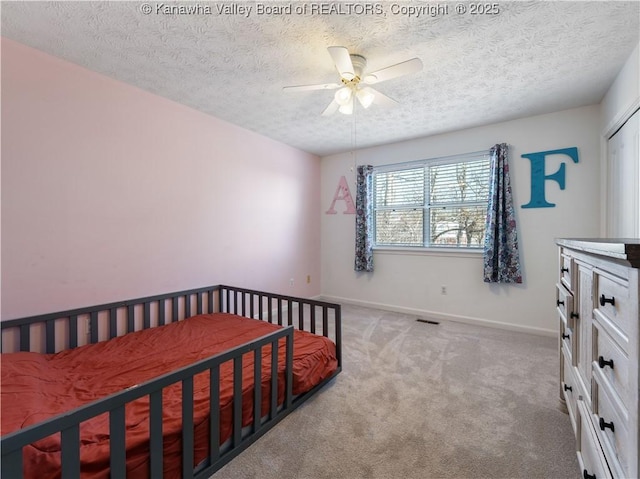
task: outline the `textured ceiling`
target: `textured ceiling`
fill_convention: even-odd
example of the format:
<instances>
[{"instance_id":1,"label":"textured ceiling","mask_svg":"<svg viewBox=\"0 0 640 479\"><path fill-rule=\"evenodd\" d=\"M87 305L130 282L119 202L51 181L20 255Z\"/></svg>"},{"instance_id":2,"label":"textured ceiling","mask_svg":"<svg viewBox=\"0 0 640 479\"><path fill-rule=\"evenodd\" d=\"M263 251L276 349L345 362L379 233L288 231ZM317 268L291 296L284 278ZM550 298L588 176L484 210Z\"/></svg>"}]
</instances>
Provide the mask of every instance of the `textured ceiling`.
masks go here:
<instances>
[{"instance_id":1,"label":"textured ceiling","mask_svg":"<svg viewBox=\"0 0 640 479\"><path fill-rule=\"evenodd\" d=\"M144 14L144 2L1 2L2 35L9 38L320 156L351 149L355 141L359 148L586 105L599 102L639 40L640 2L609 1L587 2L559 1L498 1L498 14L471 15L469 2L466 14L457 14L455 2L279 2L268 0L261 2L149 2L151 13ZM337 113L330 117L319 116L333 98L333 91L284 92L282 86L334 82L339 79L326 48L337 44L368 58L368 72L418 56L424 63L423 71L375 85L378 90L400 102L393 110L374 105L367 110L358 109L354 118ZM400 11L400 7L441 7L436 15L411 16ZM291 7L292 13L270 14L258 11L259 6ZM197 14L165 13L165 7L192 6ZM246 16L237 7L252 7Z\"/></svg>"}]
</instances>

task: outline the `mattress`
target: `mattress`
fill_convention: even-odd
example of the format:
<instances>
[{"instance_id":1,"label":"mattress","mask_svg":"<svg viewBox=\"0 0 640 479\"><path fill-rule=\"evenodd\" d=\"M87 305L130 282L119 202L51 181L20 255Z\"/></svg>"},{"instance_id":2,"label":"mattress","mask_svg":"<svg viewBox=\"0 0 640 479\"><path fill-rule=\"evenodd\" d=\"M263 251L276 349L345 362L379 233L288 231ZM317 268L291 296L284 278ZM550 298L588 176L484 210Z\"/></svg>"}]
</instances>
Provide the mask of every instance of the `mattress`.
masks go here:
<instances>
[{"instance_id":1,"label":"mattress","mask_svg":"<svg viewBox=\"0 0 640 479\"><path fill-rule=\"evenodd\" d=\"M279 326L226 313L200 315L167 325L127 334L113 339L52 354L25 352L2 354L1 381L1 434L6 434L180 368L278 330ZM294 334L293 395L303 394L337 370L336 348L333 342L327 338L296 330ZM126 405L125 412L127 460L127 478L148 478L149 398L144 397ZM109 478L109 419L107 413L82 423L80 428L81 458L81 474L83 478ZM181 384L175 384L163 390L163 449L165 477L181 477ZM24 448L25 477L60 478L60 434L55 434ZM209 402L209 373L194 376L194 464L207 458L209 430L208 412ZM224 443L232 434L232 401L233 389L232 362L221 365L220 378L220 444ZM242 426L251 425L253 418L253 353L243 356L243 401ZM262 414L269 411L271 364L271 346L262 350ZM281 339L278 360L279 381L278 402L282 403L284 395L285 346Z\"/></svg>"}]
</instances>

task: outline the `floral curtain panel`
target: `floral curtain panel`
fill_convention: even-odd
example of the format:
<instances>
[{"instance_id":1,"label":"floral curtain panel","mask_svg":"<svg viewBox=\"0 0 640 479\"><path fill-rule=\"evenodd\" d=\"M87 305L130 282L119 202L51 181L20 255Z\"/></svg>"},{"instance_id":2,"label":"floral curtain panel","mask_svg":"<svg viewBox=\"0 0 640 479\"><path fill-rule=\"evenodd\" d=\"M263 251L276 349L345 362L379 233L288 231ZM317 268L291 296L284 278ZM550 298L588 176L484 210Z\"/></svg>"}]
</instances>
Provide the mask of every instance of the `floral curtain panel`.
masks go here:
<instances>
[{"instance_id":1,"label":"floral curtain panel","mask_svg":"<svg viewBox=\"0 0 640 479\"><path fill-rule=\"evenodd\" d=\"M355 271L359 272L363 271L370 272L374 271L373 260L373 220L372 216L373 188L373 166L369 165L361 165L357 167L356 188L356 231L355 254L355 263L354 267Z\"/></svg>"},{"instance_id":2,"label":"floral curtain panel","mask_svg":"<svg viewBox=\"0 0 640 479\"><path fill-rule=\"evenodd\" d=\"M484 258L484 282L493 283L522 283L522 275L519 257L517 232L510 181L507 144L496 144L490 151L490 162L491 160L489 199L486 222L486 230L483 256Z\"/></svg>"}]
</instances>

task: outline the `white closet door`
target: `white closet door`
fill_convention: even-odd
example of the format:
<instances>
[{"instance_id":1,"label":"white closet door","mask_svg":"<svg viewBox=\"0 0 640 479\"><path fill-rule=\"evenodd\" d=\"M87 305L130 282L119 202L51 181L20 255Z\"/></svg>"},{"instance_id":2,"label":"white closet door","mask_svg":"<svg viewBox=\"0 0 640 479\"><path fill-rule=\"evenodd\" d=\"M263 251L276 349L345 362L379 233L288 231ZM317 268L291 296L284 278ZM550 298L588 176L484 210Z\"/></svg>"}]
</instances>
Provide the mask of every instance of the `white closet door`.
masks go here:
<instances>
[{"instance_id":1,"label":"white closet door","mask_svg":"<svg viewBox=\"0 0 640 479\"><path fill-rule=\"evenodd\" d=\"M608 141L608 168L609 172L608 193L608 236L622 238L640 238L640 111L636 111L627 121Z\"/></svg>"}]
</instances>

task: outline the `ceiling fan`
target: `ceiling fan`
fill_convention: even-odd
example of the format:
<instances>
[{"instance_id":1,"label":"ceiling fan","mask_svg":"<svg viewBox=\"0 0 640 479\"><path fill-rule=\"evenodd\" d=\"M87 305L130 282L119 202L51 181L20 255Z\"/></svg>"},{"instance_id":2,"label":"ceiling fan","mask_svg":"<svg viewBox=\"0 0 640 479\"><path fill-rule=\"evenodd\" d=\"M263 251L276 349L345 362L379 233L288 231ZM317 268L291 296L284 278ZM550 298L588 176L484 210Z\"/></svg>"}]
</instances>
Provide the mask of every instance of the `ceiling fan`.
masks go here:
<instances>
[{"instance_id":1,"label":"ceiling fan","mask_svg":"<svg viewBox=\"0 0 640 479\"><path fill-rule=\"evenodd\" d=\"M355 98L365 109L375 102L379 106L388 107L397 104L395 100L368 86L405 75L420 71L423 66L422 62L418 57L369 73L365 72L367 62L364 56L349 53L347 48L339 46L332 46L327 49L333 60L340 77L340 83L332 83L294 86L287 86L282 89L286 91L331 90L337 89L333 100L322 113L323 116L328 116L338 111L344 114L352 114L355 106Z\"/></svg>"}]
</instances>

